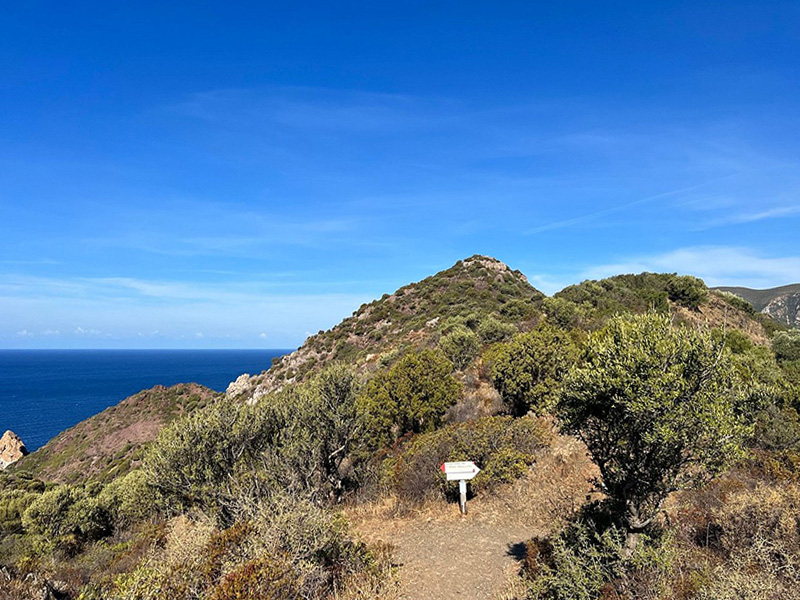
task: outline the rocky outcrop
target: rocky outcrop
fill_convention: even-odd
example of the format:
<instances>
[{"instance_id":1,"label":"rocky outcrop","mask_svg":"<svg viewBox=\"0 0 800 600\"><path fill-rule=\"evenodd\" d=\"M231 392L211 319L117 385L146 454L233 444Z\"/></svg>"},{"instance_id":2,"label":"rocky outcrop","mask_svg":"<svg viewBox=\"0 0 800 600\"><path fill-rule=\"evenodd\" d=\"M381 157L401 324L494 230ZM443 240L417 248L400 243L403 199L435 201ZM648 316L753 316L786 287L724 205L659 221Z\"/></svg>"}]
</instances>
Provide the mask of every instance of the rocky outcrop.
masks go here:
<instances>
[{"instance_id":1,"label":"rocky outcrop","mask_svg":"<svg viewBox=\"0 0 800 600\"><path fill-rule=\"evenodd\" d=\"M791 327L800 327L800 292L798 293L792 293L781 295L771 300L761 311L774 319Z\"/></svg>"},{"instance_id":2,"label":"rocky outcrop","mask_svg":"<svg viewBox=\"0 0 800 600\"><path fill-rule=\"evenodd\" d=\"M29 453L21 439L21 438L11 431L6 431L0 440L0 470L4 469L9 465L17 461Z\"/></svg>"},{"instance_id":3,"label":"rocky outcrop","mask_svg":"<svg viewBox=\"0 0 800 600\"><path fill-rule=\"evenodd\" d=\"M716 289L734 294L744 299L752 304L755 310L786 326L800 328L800 284L792 284L784 286L760 290L742 287L720 287Z\"/></svg>"}]
</instances>

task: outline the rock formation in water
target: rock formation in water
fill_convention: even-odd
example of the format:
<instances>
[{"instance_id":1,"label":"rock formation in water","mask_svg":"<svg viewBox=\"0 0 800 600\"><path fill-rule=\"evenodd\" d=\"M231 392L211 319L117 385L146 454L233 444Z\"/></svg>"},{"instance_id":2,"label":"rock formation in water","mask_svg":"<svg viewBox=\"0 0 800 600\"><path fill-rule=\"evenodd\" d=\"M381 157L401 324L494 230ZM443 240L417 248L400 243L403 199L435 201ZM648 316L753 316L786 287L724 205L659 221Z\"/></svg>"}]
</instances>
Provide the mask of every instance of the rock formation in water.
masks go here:
<instances>
[{"instance_id":1,"label":"rock formation in water","mask_svg":"<svg viewBox=\"0 0 800 600\"><path fill-rule=\"evenodd\" d=\"M0 470L4 469L9 465L17 461L28 453L27 449L19 436L9 430L5 432L0 441Z\"/></svg>"}]
</instances>

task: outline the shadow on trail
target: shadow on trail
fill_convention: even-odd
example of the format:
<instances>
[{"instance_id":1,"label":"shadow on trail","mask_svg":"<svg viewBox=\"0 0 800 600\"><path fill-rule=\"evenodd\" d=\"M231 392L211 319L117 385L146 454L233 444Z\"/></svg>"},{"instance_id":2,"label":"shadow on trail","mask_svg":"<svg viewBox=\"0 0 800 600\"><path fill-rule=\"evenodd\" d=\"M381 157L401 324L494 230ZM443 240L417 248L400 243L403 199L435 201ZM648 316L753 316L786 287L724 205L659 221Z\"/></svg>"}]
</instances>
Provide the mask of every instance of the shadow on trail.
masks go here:
<instances>
[{"instance_id":1,"label":"shadow on trail","mask_svg":"<svg viewBox=\"0 0 800 600\"><path fill-rule=\"evenodd\" d=\"M526 556L526 544L524 541L511 544L509 544L507 550L506 555L512 557L518 561L523 561Z\"/></svg>"}]
</instances>

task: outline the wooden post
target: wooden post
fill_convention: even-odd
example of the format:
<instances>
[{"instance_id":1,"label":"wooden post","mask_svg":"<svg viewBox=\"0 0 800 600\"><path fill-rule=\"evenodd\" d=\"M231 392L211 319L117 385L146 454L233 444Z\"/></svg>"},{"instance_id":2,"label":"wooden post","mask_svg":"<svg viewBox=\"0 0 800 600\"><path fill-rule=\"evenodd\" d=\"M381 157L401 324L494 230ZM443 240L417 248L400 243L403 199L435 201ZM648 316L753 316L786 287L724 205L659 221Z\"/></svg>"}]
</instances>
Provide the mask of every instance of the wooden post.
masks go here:
<instances>
[{"instance_id":1,"label":"wooden post","mask_svg":"<svg viewBox=\"0 0 800 600\"><path fill-rule=\"evenodd\" d=\"M460 513L466 516L467 512L466 500L467 502L467 480L474 478L481 470L471 461L457 461L455 462L446 462L440 466L441 471L445 473L447 481L458 480L460 493L459 504Z\"/></svg>"},{"instance_id":2,"label":"wooden post","mask_svg":"<svg viewBox=\"0 0 800 600\"><path fill-rule=\"evenodd\" d=\"M466 515L467 513L467 483L465 479L460 479L459 484L460 500L459 505L461 514Z\"/></svg>"}]
</instances>

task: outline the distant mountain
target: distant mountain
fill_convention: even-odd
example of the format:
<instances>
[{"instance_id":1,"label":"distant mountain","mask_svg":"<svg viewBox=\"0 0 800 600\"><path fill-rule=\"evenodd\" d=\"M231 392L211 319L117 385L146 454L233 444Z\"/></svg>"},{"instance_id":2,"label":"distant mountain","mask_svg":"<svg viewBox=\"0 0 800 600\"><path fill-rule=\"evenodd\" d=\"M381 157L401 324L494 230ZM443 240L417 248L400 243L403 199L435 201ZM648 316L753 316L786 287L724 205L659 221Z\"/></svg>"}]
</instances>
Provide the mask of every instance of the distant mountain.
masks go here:
<instances>
[{"instance_id":1,"label":"distant mountain","mask_svg":"<svg viewBox=\"0 0 800 600\"><path fill-rule=\"evenodd\" d=\"M755 310L769 316L778 322L790 327L800 327L800 284L791 284L784 286L761 290L742 287L718 287L714 289L734 294L752 304Z\"/></svg>"}]
</instances>

